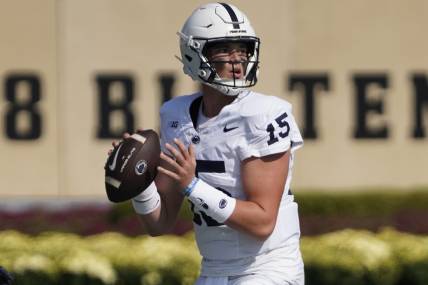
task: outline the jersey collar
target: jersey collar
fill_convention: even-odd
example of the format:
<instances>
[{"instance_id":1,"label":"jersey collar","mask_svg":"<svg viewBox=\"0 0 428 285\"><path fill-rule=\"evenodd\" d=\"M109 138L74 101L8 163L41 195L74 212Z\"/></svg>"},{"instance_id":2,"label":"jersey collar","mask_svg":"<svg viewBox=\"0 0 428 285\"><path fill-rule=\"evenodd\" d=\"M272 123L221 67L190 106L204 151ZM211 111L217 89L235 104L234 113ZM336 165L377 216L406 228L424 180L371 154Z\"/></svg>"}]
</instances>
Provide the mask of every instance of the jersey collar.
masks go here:
<instances>
[{"instance_id":1,"label":"jersey collar","mask_svg":"<svg viewBox=\"0 0 428 285\"><path fill-rule=\"evenodd\" d=\"M203 96L202 95L194 99L189 108L189 112L193 125L194 129L198 128L197 127L197 122L199 109L201 105Z\"/></svg>"}]
</instances>

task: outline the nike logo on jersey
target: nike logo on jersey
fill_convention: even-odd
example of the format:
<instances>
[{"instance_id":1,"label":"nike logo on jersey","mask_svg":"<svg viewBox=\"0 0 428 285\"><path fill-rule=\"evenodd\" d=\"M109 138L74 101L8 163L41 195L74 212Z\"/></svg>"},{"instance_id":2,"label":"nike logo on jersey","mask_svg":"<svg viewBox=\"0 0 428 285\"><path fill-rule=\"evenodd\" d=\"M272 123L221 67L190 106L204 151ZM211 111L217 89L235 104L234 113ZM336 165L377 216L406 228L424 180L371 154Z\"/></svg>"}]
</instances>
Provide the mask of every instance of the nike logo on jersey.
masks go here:
<instances>
[{"instance_id":1,"label":"nike logo on jersey","mask_svg":"<svg viewBox=\"0 0 428 285\"><path fill-rule=\"evenodd\" d=\"M121 144L117 150L114 157L112 162L109 166L109 169L112 171L114 171L116 167L116 164L118 156L120 149L121 148L123 144Z\"/></svg>"},{"instance_id":2,"label":"nike logo on jersey","mask_svg":"<svg viewBox=\"0 0 428 285\"><path fill-rule=\"evenodd\" d=\"M224 131L225 133L233 130L238 128L238 126L234 127L227 128L227 124L226 124L223 129L223 133Z\"/></svg>"}]
</instances>

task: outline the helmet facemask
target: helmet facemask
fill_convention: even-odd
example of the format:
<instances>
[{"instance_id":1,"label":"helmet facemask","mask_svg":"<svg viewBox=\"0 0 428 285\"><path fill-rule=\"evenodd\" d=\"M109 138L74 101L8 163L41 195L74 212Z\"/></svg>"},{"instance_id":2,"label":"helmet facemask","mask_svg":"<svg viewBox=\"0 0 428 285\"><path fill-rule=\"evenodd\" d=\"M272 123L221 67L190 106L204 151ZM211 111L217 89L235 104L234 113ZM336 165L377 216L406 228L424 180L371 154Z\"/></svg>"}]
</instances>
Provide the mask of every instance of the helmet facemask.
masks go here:
<instances>
[{"instance_id":1,"label":"helmet facemask","mask_svg":"<svg viewBox=\"0 0 428 285\"><path fill-rule=\"evenodd\" d=\"M203 83L211 86L225 94L235 96L247 88L254 86L257 82L258 64L259 64L258 55L259 39L254 37L255 38L229 38L204 40L203 48L201 54L200 75L199 77ZM234 59L212 59L208 54L211 49L219 45L226 45L229 43L244 43L246 47L246 53L245 57ZM220 74L220 70L218 70L223 68L228 69L232 76L222 77Z\"/></svg>"}]
</instances>

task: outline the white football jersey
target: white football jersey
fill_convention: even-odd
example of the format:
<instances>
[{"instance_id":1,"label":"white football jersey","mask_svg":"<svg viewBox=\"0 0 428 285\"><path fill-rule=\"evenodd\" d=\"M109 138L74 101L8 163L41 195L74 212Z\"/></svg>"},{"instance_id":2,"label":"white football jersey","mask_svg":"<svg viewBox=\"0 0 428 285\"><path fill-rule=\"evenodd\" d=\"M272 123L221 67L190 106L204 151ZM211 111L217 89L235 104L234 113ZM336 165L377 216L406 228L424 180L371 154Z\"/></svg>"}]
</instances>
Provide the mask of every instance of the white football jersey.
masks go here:
<instances>
[{"instance_id":1,"label":"white football jersey","mask_svg":"<svg viewBox=\"0 0 428 285\"><path fill-rule=\"evenodd\" d=\"M205 120L201 125L196 122L202 99L202 93L176 97L164 104L161 109L161 146L163 151L167 151L164 145L168 142L174 145L173 139L178 138L187 146L193 143L197 161L197 176L212 186L239 200L246 200L246 195L242 188L240 169L241 161L250 157L262 157L272 154L284 152L291 149L291 158L288 175L280 207L276 226L270 237L264 241L257 240L249 235L238 231L216 221L203 212L193 208L194 216L194 227L198 246L205 262L216 261L223 263L259 255L275 249L292 245L298 246L300 234L297 206L290 191L294 151L304 143L291 111L291 104L279 98L248 91L240 95L230 104L224 107L216 117ZM267 192L271 189L263 189Z\"/></svg>"}]
</instances>

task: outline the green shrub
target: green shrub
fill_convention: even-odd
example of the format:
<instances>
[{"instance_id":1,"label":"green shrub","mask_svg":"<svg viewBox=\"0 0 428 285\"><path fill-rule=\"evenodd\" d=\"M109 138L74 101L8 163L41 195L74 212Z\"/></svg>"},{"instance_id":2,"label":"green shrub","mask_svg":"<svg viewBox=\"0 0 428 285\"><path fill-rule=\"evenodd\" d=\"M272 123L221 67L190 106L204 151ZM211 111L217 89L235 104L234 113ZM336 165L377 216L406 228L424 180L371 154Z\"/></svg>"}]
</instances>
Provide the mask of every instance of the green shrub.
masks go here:
<instances>
[{"instance_id":1,"label":"green shrub","mask_svg":"<svg viewBox=\"0 0 428 285\"><path fill-rule=\"evenodd\" d=\"M379 239L372 233L364 231L343 230L345 231L336 232L313 238L302 238L302 253L304 257L306 272L307 284L337 284L337 280L340 280L340 284L351 285L363 284L370 285L392 285L397 278L399 271L395 260L394 260L391 246L387 243Z\"/></svg>"},{"instance_id":2,"label":"green shrub","mask_svg":"<svg viewBox=\"0 0 428 285\"><path fill-rule=\"evenodd\" d=\"M366 231L356 231L348 230L302 239L302 252L304 256L307 284L376 284L419 285L428 284L428 237L401 233L391 229L384 229L377 235Z\"/></svg>"},{"instance_id":3,"label":"green shrub","mask_svg":"<svg viewBox=\"0 0 428 285\"><path fill-rule=\"evenodd\" d=\"M360 217L381 216L390 215L397 212L410 209L415 210L428 210L428 190L423 188L406 191L399 191L392 189L376 189L361 191L297 191L295 195L299 205L299 211L301 215L344 215Z\"/></svg>"},{"instance_id":4,"label":"green shrub","mask_svg":"<svg viewBox=\"0 0 428 285\"><path fill-rule=\"evenodd\" d=\"M403 233L399 233L391 229L386 229L378 235L380 239L385 241L392 245L394 255L402 271L402 273L397 283L401 285L428 284L428 237L417 236Z\"/></svg>"},{"instance_id":5,"label":"green shrub","mask_svg":"<svg viewBox=\"0 0 428 285\"><path fill-rule=\"evenodd\" d=\"M115 233L108 233L84 238L71 234L48 232L35 237L31 237L12 231L0 232L0 264L13 274L17 285L58 284L66 285L83 284L107 284L111 285L130 284L161 285L166 284L193 284L199 272L200 258L191 234L182 238L175 236L165 236L156 238L146 237L131 238Z\"/></svg>"},{"instance_id":6,"label":"green shrub","mask_svg":"<svg viewBox=\"0 0 428 285\"><path fill-rule=\"evenodd\" d=\"M50 232L34 237L27 236L13 231L0 232L0 264L13 274L16 280L14 285L49 285L53 284L70 285L80 284L115 285L140 284L147 285L191 285L199 273L200 259L192 233L181 237L173 236L152 237L144 236L132 238L116 233L107 233L84 238L76 235ZM428 284L428 237L400 233L390 229L386 229L377 234L366 231L345 230L313 237L302 237L301 247L305 265L306 285L338 284L345 285L424 285Z\"/></svg>"}]
</instances>

